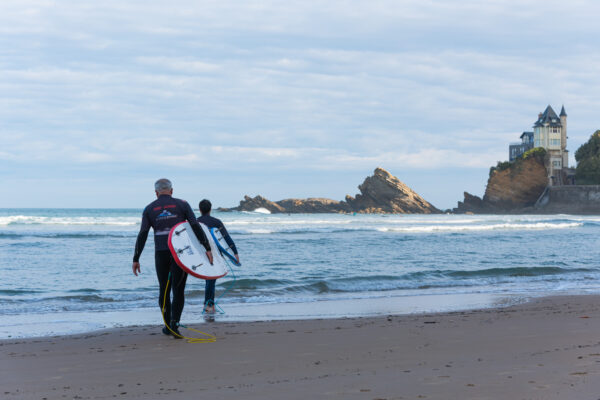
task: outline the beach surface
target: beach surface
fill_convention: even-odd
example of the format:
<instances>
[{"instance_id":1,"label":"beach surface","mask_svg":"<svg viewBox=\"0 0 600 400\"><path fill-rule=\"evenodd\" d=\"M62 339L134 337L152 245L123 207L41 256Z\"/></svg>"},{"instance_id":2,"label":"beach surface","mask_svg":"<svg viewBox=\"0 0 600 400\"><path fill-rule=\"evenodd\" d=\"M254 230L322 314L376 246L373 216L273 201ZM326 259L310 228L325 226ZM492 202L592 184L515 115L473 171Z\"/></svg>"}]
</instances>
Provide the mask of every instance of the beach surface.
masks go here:
<instances>
[{"instance_id":1,"label":"beach surface","mask_svg":"<svg viewBox=\"0 0 600 400\"><path fill-rule=\"evenodd\" d=\"M197 398L232 399L492 399L600 399L600 295L548 297L511 307L446 313L362 318L202 324L196 327L219 337L216 343L192 344L162 335L158 326L121 328L76 335L0 341L0 397L4 399L193 399Z\"/></svg>"}]
</instances>

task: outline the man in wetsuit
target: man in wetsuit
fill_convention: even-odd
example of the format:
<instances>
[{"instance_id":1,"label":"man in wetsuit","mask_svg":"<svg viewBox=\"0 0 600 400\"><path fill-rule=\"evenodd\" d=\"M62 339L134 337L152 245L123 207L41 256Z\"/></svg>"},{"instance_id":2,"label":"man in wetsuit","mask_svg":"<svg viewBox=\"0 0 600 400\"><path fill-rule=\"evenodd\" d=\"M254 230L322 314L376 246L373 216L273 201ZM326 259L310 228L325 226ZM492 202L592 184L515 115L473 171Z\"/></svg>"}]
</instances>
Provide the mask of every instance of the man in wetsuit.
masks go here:
<instances>
[{"instance_id":1,"label":"man in wetsuit","mask_svg":"<svg viewBox=\"0 0 600 400\"><path fill-rule=\"evenodd\" d=\"M159 179L155 184L155 191L157 199L146 207L143 212L141 226L136 243L132 267L133 273L137 276L140 271L139 259L145 245L150 227L154 229L155 255L155 266L160 288L159 297L159 307L163 308L163 301L165 305L163 317L168 326L163 327L163 334L170 335L172 330L179 335L173 335L177 338L180 336L178 329L179 322L184 305L184 292L187 275L175 262L168 247L168 238L171 228L181 222L188 221L192 227L197 237L206 250L207 258L212 263L212 256L209 243L190 206L186 201L172 197L173 190L171 182L167 179ZM166 286L171 274L170 293L165 296Z\"/></svg>"},{"instance_id":2,"label":"man in wetsuit","mask_svg":"<svg viewBox=\"0 0 600 400\"><path fill-rule=\"evenodd\" d=\"M198 221L204 224L209 228L215 228L219 229L224 239L234 253L236 259L239 264L239 256L235 244L228 233L221 220L210 216L210 213L212 205L210 201L204 198L199 204L199 208L202 216L198 218ZM205 302L204 311L208 313L214 313L214 302L216 279L206 280L205 287Z\"/></svg>"}]
</instances>

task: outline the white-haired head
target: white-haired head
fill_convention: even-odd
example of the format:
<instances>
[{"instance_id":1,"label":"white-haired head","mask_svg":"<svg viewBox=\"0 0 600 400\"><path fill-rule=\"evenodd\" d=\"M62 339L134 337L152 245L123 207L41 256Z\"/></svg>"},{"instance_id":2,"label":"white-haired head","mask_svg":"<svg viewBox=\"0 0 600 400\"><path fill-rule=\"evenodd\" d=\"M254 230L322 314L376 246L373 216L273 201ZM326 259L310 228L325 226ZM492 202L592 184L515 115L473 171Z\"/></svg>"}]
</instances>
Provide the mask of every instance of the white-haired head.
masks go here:
<instances>
[{"instance_id":1,"label":"white-haired head","mask_svg":"<svg viewBox=\"0 0 600 400\"><path fill-rule=\"evenodd\" d=\"M155 191L159 194L168 193L173 190L172 189L172 185L171 181L165 178L161 178L155 182Z\"/></svg>"}]
</instances>

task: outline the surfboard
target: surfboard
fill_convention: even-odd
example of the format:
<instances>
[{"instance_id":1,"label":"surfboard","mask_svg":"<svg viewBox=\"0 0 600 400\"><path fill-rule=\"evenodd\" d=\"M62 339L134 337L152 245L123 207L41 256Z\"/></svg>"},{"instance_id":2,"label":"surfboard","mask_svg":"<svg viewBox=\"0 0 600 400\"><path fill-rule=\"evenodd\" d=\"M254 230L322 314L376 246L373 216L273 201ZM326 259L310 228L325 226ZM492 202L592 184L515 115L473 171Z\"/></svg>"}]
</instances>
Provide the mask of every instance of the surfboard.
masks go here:
<instances>
[{"instance_id":1,"label":"surfboard","mask_svg":"<svg viewBox=\"0 0 600 400\"><path fill-rule=\"evenodd\" d=\"M203 279L215 279L220 278L226 275L228 271L225 259L221 254L218 246L210 231L207 226L201 223L200 224L209 242L213 258L213 265L209 261L204 246L201 245L188 221L184 221L174 226L169 233L168 244L170 250L176 263L185 271L191 275Z\"/></svg>"},{"instance_id":2,"label":"surfboard","mask_svg":"<svg viewBox=\"0 0 600 400\"><path fill-rule=\"evenodd\" d=\"M241 262L240 264L235 257L233 250L229 246L223 237L220 230L217 228L210 228L211 235L220 251L222 255L228 258L233 264L237 266L241 266Z\"/></svg>"}]
</instances>

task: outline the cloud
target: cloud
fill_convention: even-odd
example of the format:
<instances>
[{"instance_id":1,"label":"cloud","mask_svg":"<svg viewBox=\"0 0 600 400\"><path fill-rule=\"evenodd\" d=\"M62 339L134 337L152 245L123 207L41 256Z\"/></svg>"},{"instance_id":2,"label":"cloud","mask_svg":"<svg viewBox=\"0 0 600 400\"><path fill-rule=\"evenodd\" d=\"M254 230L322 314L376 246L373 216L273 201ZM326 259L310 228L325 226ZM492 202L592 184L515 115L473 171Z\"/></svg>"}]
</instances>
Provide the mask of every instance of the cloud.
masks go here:
<instances>
[{"instance_id":1,"label":"cloud","mask_svg":"<svg viewBox=\"0 0 600 400\"><path fill-rule=\"evenodd\" d=\"M200 74L217 71L220 67L218 65L195 60L178 58L160 57L137 57L136 60L141 63L153 66L161 67L177 71L193 74Z\"/></svg>"},{"instance_id":2,"label":"cloud","mask_svg":"<svg viewBox=\"0 0 600 400\"><path fill-rule=\"evenodd\" d=\"M357 2L255 1L177 1L172 5L140 1L88 3L71 0L0 2L0 134L4 142L0 157L12 172L28 163L45 170L95 166L98 171L117 164L131 171L179 165L214 170L295 173L306 172L308 181L321 171L372 170L376 165L432 171L458 167L482 172L483 180L490 165L507 157L507 146L532 125L538 112L551 103L555 108L565 104L569 117L569 147L572 153L598 126L600 76L596 73L600 62L598 38L600 27L595 21L600 9L595 2L523 1L464 1L459 4L433 0Z\"/></svg>"}]
</instances>

